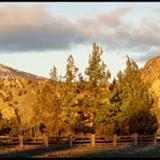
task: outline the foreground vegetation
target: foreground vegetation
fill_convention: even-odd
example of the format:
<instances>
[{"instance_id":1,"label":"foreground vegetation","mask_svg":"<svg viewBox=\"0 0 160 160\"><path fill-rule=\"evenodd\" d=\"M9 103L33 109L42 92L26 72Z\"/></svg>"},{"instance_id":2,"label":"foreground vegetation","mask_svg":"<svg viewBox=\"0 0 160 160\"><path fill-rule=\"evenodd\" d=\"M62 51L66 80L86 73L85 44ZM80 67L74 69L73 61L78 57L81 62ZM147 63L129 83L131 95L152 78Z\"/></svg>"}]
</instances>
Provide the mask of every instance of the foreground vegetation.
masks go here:
<instances>
[{"instance_id":1,"label":"foreground vegetation","mask_svg":"<svg viewBox=\"0 0 160 160\"><path fill-rule=\"evenodd\" d=\"M63 76L58 76L56 67L54 66L50 73L51 78L43 83L38 84L34 87L38 88L36 96L34 98L33 109L34 107L32 119L24 123L21 117L21 115L15 104L11 104L9 111L10 116L6 116L6 112L2 112L1 108L0 119L0 128L1 134L8 134L15 135L24 134L27 136L37 136L44 133L50 135L60 135L83 134L92 133L110 135L116 134L121 135L125 135L134 133L145 134L151 134L155 133L158 127L158 123L157 118L153 110L154 106L156 106L156 102L148 90L148 86L145 85L141 78L141 70L133 60L127 57L126 68L123 73L121 70L111 84L109 81L111 74L109 70L108 70L101 57L103 52L101 48L94 43L93 44L93 50L89 57L88 65L83 75L75 65L72 55L68 56L66 67L66 74ZM34 82L26 82L30 84Z\"/></svg>"}]
</instances>

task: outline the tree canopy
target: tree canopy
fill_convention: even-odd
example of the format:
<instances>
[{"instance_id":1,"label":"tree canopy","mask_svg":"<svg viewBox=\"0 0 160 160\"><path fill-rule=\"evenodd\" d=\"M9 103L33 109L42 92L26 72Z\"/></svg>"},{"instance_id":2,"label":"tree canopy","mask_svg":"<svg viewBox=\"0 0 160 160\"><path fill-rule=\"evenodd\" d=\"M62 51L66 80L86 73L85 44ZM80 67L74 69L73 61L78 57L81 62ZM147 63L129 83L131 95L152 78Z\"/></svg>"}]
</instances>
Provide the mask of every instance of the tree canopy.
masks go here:
<instances>
[{"instance_id":1,"label":"tree canopy","mask_svg":"<svg viewBox=\"0 0 160 160\"><path fill-rule=\"evenodd\" d=\"M101 47L93 43L92 48L92 52L89 56L88 65L85 70L83 75L76 66L72 54L67 58L66 71L64 76L58 76L57 69L54 65L49 74L51 78L42 83L37 84L36 97L34 105L34 115L31 121L33 125L28 129L34 131L36 136L45 132L49 135L67 135L84 133L82 134L92 133L109 135L118 134L130 134L134 133L145 134L151 134L155 133L158 127L157 118L152 109L155 104L153 97L149 92L148 88L141 79L141 71L138 67L135 61L127 57L126 66L125 71L119 71L116 78L113 79L113 82L109 82L111 75L110 71L107 69L107 65L103 62L102 57L103 52ZM4 108L10 110L5 112L2 103L0 110L0 117L1 121L0 126L0 131L4 130L4 126L8 123L8 127L10 128L9 133L18 134L20 130L23 130L23 126L18 125L20 122L20 118L19 111L15 109L14 105L10 107L8 106ZM5 115L11 111L10 117ZM58 77L63 77L63 80Z\"/></svg>"}]
</instances>

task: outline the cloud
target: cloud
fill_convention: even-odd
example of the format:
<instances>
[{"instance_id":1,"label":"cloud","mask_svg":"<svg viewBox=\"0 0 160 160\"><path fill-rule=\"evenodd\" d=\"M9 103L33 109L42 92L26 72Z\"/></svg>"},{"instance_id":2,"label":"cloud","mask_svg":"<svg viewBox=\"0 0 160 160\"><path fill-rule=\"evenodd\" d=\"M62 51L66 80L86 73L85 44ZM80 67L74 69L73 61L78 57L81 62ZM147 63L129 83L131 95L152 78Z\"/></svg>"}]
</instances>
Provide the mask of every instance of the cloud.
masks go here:
<instances>
[{"instance_id":1,"label":"cloud","mask_svg":"<svg viewBox=\"0 0 160 160\"><path fill-rule=\"evenodd\" d=\"M106 32L106 33L101 36L102 38L108 46L108 48L113 49L117 48L125 50L125 49L129 49L132 51L145 51L145 49L148 50L148 48L155 46L159 46L160 44L160 25L159 21L156 20L144 19L140 21L140 23L135 25L129 22L127 25L127 23L123 23L116 28L117 29L113 28L113 31Z\"/></svg>"},{"instance_id":2,"label":"cloud","mask_svg":"<svg viewBox=\"0 0 160 160\"><path fill-rule=\"evenodd\" d=\"M51 14L45 7L41 5L27 6L23 6L21 7L13 5L6 5L0 8L0 50L2 52L7 52L30 51L39 51L57 49L65 49L76 43L81 43L87 39L86 35L80 31L77 27L68 20L64 18L58 18Z\"/></svg>"},{"instance_id":3,"label":"cloud","mask_svg":"<svg viewBox=\"0 0 160 160\"><path fill-rule=\"evenodd\" d=\"M148 57L149 56L142 56L143 54L146 55L153 55L152 53L153 51L155 55L158 54L158 51L153 50L153 48L159 48L160 44L160 21L156 19L143 18L140 22L136 24L129 22L123 22L117 27L112 27L110 31L108 28L109 27L106 27L106 31L99 35L99 38L102 44L104 44L106 49L109 50L119 50L122 52L127 52L127 51L131 52L140 53L141 60L146 61Z\"/></svg>"},{"instance_id":4,"label":"cloud","mask_svg":"<svg viewBox=\"0 0 160 160\"><path fill-rule=\"evenodd\" d=\"M131 11L132 9L128 7L122 7L124 8L120 8L112 10L111 11L98 14L96 16L88 18L89 17L83 17L77 18L76 25L77 27L81 29L81 31L85 33L87 35L93 39L94 37L95 39L97 38L104 35L107 31L111 32L119 27L122 23L121 17Z\"/></svg>"},{"instance_id":5,"label":"cloud","mask_svg":"<svg viewBox=\"0 0 160 160\"><path fill-rule=\"evenodd\" d=\"M92 37L92 38L95 42L96 40L99 42L104 46L106 50L111 51L121 51L122 54L126 54L128 51L133 53L134 52L139 55L134 57L138 61L145 61L149 58L155 56L159 54L160 38L160 20L152 17L145 18L145 17L135 23L131 21L125 21L122 19L124 16L132 11L132 8L130 8L124 7L126 8L121 8L105 13L98 15L93 18L87 19L89 18L80 19L82 20L78 23L81 23L81 27L86 25L87 27L86 29L84 26L84 32Z\"/></svg>"},{"instance_id":6,"label":"cloud","mask_svg":"<svg viewBox=\"0 0 160 160\"><path fill-rule=\"evenodd\" d=\"M75 21L71 21L64 17L60 17L53 15L44 5L40 5L27 6L5 5L0 8L0 53L7 53L27 51L36 51L57 50L61 50L68 49L78 44L83 44L87 43L90 45L93 41L97 42L105 48L106 50L111 51L117 50L126 53L127 51L134 52L140 54L135 58L140 61L144 61L150 56L152 52L156 55L158 52L160 44L160 20L155 18L143 18L135 23L130 20L127 21L124 17L129 14L132 13L133 9L129 7L125 7L119 8L102 13L89 17L78 17ZM157 50L152 49L157 47Z\"/></svg>"},{"instance_id":7,"label":"cloud","mask_svg":"<svg viewBox=\"0 0 160 160\"><path fill-rule=\"evenodd\" d=\"M42 25L46 22L52 21L50 20L53 18L54 18L46 8L39 4L38 5L30 6L21 6L10 4L6 4L8 5L1 6L0 9L0 18L1 24L0 22L0 27L4 27L9 26L7 27L18 26L16 27L25 26L37 26Z\"/></svg>"},{"instance_id":8,"label":"cloud","mask_svg":"<svg viewBox=\"0 0 160 160\"><path fill-rule=\"evenodd\" d=\"M158 13L160 13L160 8L157 8L153 10L153 12Z\"/></svg>"},{"instance_id":9,"label":"cloud","mask_svg":"<svg viewBox=\"0 0 160 160\"><path fill-rule=\"evenodd\" d=\"M147 52L142 54L142 53L137 56L134 56L134 59L139 62L144 62L149 59L159 56L160 56L160 47L155 47L157 48L152 47L154 48L150 48Z\"/></svg>"}]
</instances>

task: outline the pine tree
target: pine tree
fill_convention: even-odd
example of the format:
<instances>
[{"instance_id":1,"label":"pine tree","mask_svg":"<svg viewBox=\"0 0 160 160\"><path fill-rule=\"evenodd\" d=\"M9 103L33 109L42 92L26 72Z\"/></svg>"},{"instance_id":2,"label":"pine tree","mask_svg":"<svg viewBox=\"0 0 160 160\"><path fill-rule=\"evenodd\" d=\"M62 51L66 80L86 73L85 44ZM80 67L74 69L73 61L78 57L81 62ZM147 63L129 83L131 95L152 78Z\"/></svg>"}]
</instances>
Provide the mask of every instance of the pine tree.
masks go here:
<instances>
[{"instance_id":1,"label":"pine tree","mask_svg":"<svg viewBox=\"0 0 160 160\"><path fill-rule=\"evenodd\" d=\"M98 48L100 47L95 44L97 43L93 43L93 49L92 54L89 55L89 62L88 60L89 65L86 69L86 71L85 72L89 79L89 81L91 84L91 85L95 87L95 86L103 84L106 84L108 80L110 77L110 73L108 70L106 73L105 69L106 71L106 66L102 60L102 58L101 57L103 52L101 48Z\"/></svg>"},{"instance_id":2,"label":"pine tree","mask_svg":"<svg viewBox=\"0 0 160 160\"><path fill-rule=\"evenodd\" d=\"M68 59L67 60L66 70L65 79L66 82L69 83L73 82L75 80L77 71L78 71L78 69L74 64L74 60L72 56L73 55L69 55Z\"/></svg>"},{"instance_id":3,"label":"pine tree","mask_svg":"<svg viewBox=\"0 0 160 160\"><path fill-rule=\"evenodd\" d=\"M135 62L128 57L127 56L126 68L124 72L119 71L117 75L117 80L113 80L112 86L110 86L110 95L109 97L110 103L102 106L100 112L98 113L99 123L103 133L107 134L111 134L111 135L115 133L120 134L131 134L137 132L135 133L144 134L152 134L156 131L157 127L157 120L155 115L151 110L151 109L153 105L153 99L149 93L147 88L141 79L141 74L140 70Z\"/></svg>"},{"instance_id":4,"label":"pine tree","mask_svg":"<svg viewBox=\"0 0 160 160\"><path fill-rule=\"evenodd\" d=\"M103 52L102 49L97 46L96 43L93 43L93 49L92 54L89 55L88 67L86 69L85 73L88 77L88 80L85 87L88 92L89 92L83 100L83 105L85 109L83 110L85 115L88 115L88 121L93 125L90 125L90 130L96 132L97 132L97 126L98 126L96 118L99 111L104 103L109 103L107 102L106 102L109 83L108 80L110 77L110 73L108 69L106 72L106 66L102 60L102 58L101 57Z\"/></svg>"},{"instance_id":5,"label":"pine tree","mask_svg":"<svg viewBox=\"0 0 160 160\"><path fill-rule=\"evenodd\" d=\"M114 103L119 107L120 111L119 118L121 125L121 130L122 130L124 134L130 134L136 132L141 134L152 133L156 131L157 127L157 121L155 117L154 113L151 112L151 108L153 107L153 99L149 93L147 87L143 82L141 78L141 74L140 70L135 62L128 57L127 56L127 60L126 64L127 66L124 72L125 73L119 72L118 77L118 83L116 89L116 96L115 96L118 100L117 102L114 98ZM142 130L141 126L145 126ZM143 121L138 120L143 118Z\"/></svg>"},{"instance_id":6,"label":"pine tree","mask_svg":"<svg viewBox=\"0 0 160 160\"><path fill-rule=\"evenodd\" d=\"M96 120L99 127L99 131L101 135L102 134L109 135L110 136L116 133L117 134L121 131L118 129L120 129L119 125L121 124L120 121L120 109L121 103L119 97L120 90L119 90L117 81L115 78L112 83L113 84L110 84L108 92L107 91L103 92L106 93L106 97L108 101L108 103L104 103L102 104L100 109L98 113L97 112ZM121 74L120 72L119 77Z\"/></svg>"},{"instance_id":7,"label":"pine tree","mask_svg":"<svg viewBox=\"0 0 160 160\"><path fill-rule=\"evenodd\" d=\"M54 65L52 69L51 69L49 74L51 79L57 81L58 80L57 69Z\"/></svg>"},{"instance_id":8,"label":"pine tree","mask_svg":"<svg viewBox=\"0 0 160 160\"><path fill-rule=\"evenodd\" d=\"M35 105L34 108L35 115L32 121L36 124L37 127L43 126L43 128L45 128L46 133L50 134L51 135L57 135L61 134L64 126L64 120L62 104L61 95L61 85L54 81L50 81L50 80L46 82L45 85L37 97L37 100ZM59 83L61 83L60 81Z\"/></svg>"}]
</instances>

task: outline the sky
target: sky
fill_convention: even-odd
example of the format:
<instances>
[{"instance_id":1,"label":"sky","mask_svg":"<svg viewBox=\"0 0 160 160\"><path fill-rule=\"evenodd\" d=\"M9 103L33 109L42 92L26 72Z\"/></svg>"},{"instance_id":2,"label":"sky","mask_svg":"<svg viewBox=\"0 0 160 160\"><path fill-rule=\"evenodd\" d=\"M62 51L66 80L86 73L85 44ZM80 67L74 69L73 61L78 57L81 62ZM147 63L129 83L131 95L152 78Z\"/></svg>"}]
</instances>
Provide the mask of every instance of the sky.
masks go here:
<instances>
[{"instance_id":1,"label":"sky","mask_svg":"<svg viewBox=\"0 0 160 160\"><path fill-rule=\"evenodd\" d=\"M83 74L88 64L89 55L92 51L92 43L94 42L103 49L103 54L102 58L110 71L113 79L119 70L125 70L126 55L135 60L140 68L152 57L159 56L160 52L160 2L46 2L4 2L0 4L0 63L21 70L49 78L50 69L55 65L58 71L58 74L64 76L65 72L67 58L71 53L75 61L75 64Z\"/></svg>"}]
</instances>

